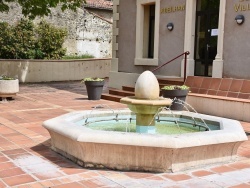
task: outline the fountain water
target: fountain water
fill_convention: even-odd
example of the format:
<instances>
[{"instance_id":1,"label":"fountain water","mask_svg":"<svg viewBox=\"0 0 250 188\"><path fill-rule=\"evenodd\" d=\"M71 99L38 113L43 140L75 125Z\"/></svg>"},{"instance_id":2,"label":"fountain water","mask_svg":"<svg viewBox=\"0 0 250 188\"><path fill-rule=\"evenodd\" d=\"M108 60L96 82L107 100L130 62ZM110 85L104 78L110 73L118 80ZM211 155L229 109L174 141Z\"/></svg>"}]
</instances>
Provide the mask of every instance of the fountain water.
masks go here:
<instances>
[{"instance_id":1,"label":"fountain water","mask_svg":"<svg viewBox=\"0 0 250 188\"><path fill-rule=\"evenodd\" d=\"M106 168L120 170L134 170L158 172L165 172L169 171L173 172L204 165L234 160L236 157L237 149L243 141L247 140L246 134L238 121L184 111L180 112L171 112L163 111L158 115L163 116L168 113L173 113L174 116L184 115L197 119L202 118L205 122L210 121L218 122L218 130L181 134L170 135L148 134L154 131L151 126L151 121L155 122L155 115L162 106L169 106L172 102L168 99L157 98L159 93L155 82L144 75L152 74L147 72L142 76L138 78L143 81L136 81L141 83L136 85L136 96L123 99L122 102L128 104L129 108L135 112L136 116L137 133L95 130L91 129L86 126L79 125L78 121L85 121L89 122L89 118L106 117L110 116L131 115L131 111L127 109L121 110L114 110L110 109L106 110L76 111L46 121L42 124L50 132L52 149L81 165L85 167ZM145 134L140 133L145 131Z\"/></svg>"}]
</instances>

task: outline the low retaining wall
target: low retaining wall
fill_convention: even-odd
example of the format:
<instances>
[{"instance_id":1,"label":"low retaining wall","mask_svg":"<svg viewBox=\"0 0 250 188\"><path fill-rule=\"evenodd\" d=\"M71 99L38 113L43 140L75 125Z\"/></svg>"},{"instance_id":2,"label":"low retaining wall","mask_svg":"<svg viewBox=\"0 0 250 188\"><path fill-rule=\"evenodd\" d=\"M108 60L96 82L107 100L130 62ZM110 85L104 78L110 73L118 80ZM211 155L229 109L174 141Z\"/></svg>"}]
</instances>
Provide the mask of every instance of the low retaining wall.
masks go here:
<instances>
[{"instance_id":1,"label":"low retaining wall","mask_svg":"<svg viewBox=\"0 0 250 188\"><path fill-rule=\"evenodd\" d=\"M6 75L12 77L18 78L20 82L39 82L60 81L67 81L80 80L85 77L102 77L100 78L108 77L111 69L111 59L87 59L85 60L0 60L0 75Z\"/></svg>"},{"instance_id":2,"label":"low retaining wall","mask_svg":"<svg viewBox=\"0 0 250 188\"><path fill-rule=\"evenodd\" d=\"M187 97L186 101L189 105L190 103L194 109L199 113L207 114L210 115L214 115L218 116L237 120L242 121L250 122L250 115L249 117L250 111L250 100L243 99L229 98L217 96L198 94L189 94Z\"/></svg>"},{"instance_id":3,"label":"low retaining wall","mask_svg":"<svg viewBox=\"0 0 250 188\"><path fill-rule=\"evenodd\" d=\"M250 80L241 79L225 78L213 78L194 76L189 76L186 80L185 85L189 86L191 91L188 95L186 101L193 106L196 111L200 113L219 116L227 118L250 122Z\"/></svg>"}]
</instances>

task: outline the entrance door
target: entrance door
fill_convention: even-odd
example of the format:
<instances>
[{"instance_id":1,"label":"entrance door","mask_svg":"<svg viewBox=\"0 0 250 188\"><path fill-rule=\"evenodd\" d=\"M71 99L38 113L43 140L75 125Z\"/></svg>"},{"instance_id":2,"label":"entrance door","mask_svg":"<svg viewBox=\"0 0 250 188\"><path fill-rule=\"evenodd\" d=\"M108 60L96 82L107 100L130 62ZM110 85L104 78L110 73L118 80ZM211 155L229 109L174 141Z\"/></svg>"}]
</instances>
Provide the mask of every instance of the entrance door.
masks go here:
<instances>
[{"instance_id":1,"label":"entrance door","mask_svg":"<svg viewBox=\"0 0 250 188\"><path fill-rule=\"evenodd\" d=\"M217 53L217 48L218 28L219 8L220 0L197 0L196 17L196 22L195 45L194 55L195 63L195 75L198 76L212 76L212 68L213 60L214 60Z\"/></svg>"}]
</instances>

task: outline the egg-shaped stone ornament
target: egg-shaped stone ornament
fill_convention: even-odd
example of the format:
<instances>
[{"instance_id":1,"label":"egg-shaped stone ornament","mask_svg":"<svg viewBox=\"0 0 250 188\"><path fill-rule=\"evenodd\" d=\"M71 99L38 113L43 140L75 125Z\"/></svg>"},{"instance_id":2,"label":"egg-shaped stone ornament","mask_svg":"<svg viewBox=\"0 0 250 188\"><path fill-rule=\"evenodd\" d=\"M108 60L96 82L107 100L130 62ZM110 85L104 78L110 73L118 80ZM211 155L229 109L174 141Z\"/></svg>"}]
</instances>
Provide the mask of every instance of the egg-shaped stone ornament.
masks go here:
<instances>
[{"instance_id":1,"label":"egg-shaped stone ornament","mask_svg":"<svg viewBox=\"0 0 250 188\"><path fill-rule=\"evenodd\" d=\"M150 71L145 71L139 76L136 82L135 89L135 97L139 99L150 99L152 100L157 99L159 98L159 94L160 90L158 81L154 74Z\"/></svg>"}]
</instances>

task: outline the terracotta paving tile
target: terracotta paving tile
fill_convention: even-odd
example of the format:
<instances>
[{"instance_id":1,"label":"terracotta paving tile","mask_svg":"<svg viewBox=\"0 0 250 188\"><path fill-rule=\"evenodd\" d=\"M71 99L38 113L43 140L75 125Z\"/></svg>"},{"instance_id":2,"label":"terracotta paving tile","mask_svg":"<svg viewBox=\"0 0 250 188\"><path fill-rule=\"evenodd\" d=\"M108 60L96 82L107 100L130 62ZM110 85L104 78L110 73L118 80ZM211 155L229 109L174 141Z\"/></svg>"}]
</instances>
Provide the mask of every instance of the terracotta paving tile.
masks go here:
<instances>
[{"instance_id":1,"label":"terracotta paving tile","mask_svg":"<svg viewBox=\"0 0 250 188\"><path fill-rule=\"evenodd\" d=\"M191 179L192 177L188 175L184 174L172 174L174 175L170 174L164 174L166 175L161 175L164 177L170 179L174 181L181 181Z\"/></svg>"},{"instance_id":2,"label":"terracotta paving tile","mask_svg":"<svg viewBox=\"0 0 250 188\"><path fill-rule=\"evenodd\" d=\"M9 159L3 156L0 156L0 163L4 162L8 162L9 160Z\"/></svg>"},{"instance_id":3,"label":"terracotta paving tile","mask_svg":"<svg viewBox=\"0 0 250 188\"><path fill-rule=\"evenodd\" d=\"M89 188L98 188L103 186L105 185L101 182L94 179L89 179L91 180L83 180L78 183L80 183L86 187Z\"/></svg>"},{"instance_id":4,"label":"terracotta paving tile","mask_svg":"<svg viewBox=\"0 0 250 188\"><path fill-rule=\"evenodd\" d=\"M250 94L248 93L239 93L238 98L247 99L249 99L250 98Z\"/></svg>"},{"instance_id":5,"label":"terracotta paving tile","mask_svg":"<svg viewBox=\"0 0 250 188\"><path fill-rule=\"evenodd\" d=\"M34 173L33 176L34 176L38 179L41 180L45 180L49 179L62 177L64 176L61 172L57 171L45 171L47 172Z\"/></svg>"},{"instance_id":6,"label":"terracotta paving tile","mask_svg":"<svg viewBox=\"0 0 250 188\"><path fill-rule=\"evenodd\" d=\"M79 174L80 177L85 178L94 178L98 176L101 176L96 172L89 171L87 172L86 172Z\"/></svg>"},{"instance_id":7,"label":"terracotta paving tile","mask_svg":"<svg viewBox=\"0 0 250 188\"><path fill-rule=\"evenodd\" d=\"M49 180L55 185L61 185L62 184L59 180L55 179L53 180Z\"/></svg>"},{"instance_id":8,"label":"terracotta paving tile","mask_svg":"<svg viewBox=\"0 0 250 188\"><path fill-rule=\"evenodd\" d=\"M11 162L6 162L4 163L0 163L1 170L4 170L13 168L17 167Z\"/></svg>"},{"instance_id":9,"label":"terracotta paving tile","mask_svg":"<svg viewBox=\"0 0 250 188\"><path fill-rule=\"evenodd\" d=\"M204 77L201 77L197 76L193 81L193 83L192 87L200 88L203 81Z\"/></svg>"},{"instance_id":10,"label":"terracotta paving tile","mask_svg":"<svg viewBox=\"0 0 250 188\"><path fill-rule=\"evenodd\" d=\"M205 77L204 76L203 81L201 85L201 88L205 89L209 89L212 79L213 78L209 78Z\"/></svg>"},{"instance_id":11,"label":"terracotta paving tile","mask_svg":"<svg viewBox=\"0 0 250 188\"><path fill-rule=\"evenodd\" d=\"M245 163L241 162L235 162L237 163L230 164L227 166L237 169L241 169L250 168L250 164Z\"/></svg>"},{"instance_id":12,"label":"terracotta paving tile","mask_svg":"<svg viewBox=\"0 0 250 188\"><path fill-rule=\"evenodd\" d=\"M228 92L227 97L231 97L238 98L239 93L235 92Z\"/></svg>"},{"instance_id":13,"label":"terracotta paving tile","mask_svg":"<svg viewBox=\"0 0 250 188\"><path fill-rule=\"evenodd\" d=\"M232 81L232 79L228 78L229 79L223 78L225 79L222 79L219 89L219 90L224 91L229 91Z\"/></svg>"},{"instance_id":14,"label":"terracotta paving tile","mask_svg":"<svg viewBox=\"0 0 250 188\"><path fill-rule=\"evenodd\" d=\"M231 85L229 89L229 91L234 92L240 92L242 87L243 83L244 80L237 79L233 79Z\"/></svg>"},{"instance_id":15,"label":"terracotta paving tile","mask_svg":"<svg viewBox=\"0 0 250 188\"><path fill-rule=\"evenodd\" d=\"M41 183L43 187L50 187L54 186L53 182L48 180L46 181L39 182Z\"/></svg>"},{"instance_id":16,"label":"terracotta paving tile","mask_svg":"<svg viewBox=\"0 0 250 188\"><path fill-rule=\"evenodd\" d=\"M228 92L226 91L218 91L217 94L217 96L227 96Z\"/></svg>"},{"instance_id":17,"label":"terracotta paving tile","mask_svg":"<svg viewBox=\"0 0 250 188\"><path fill-rule=\"evenodd\" d=\"M207 94L208 90L206 89L199 89L199 92L197 93L202 94Z\"/></svg>"},{"instance_id":18,"label":"terracotta paving tile","mask_svg":"<svg viewBox=\"0 0 250 188\"><path fill-rule=\"evenodd\" d=\"M69 178L68 177L64 177L64 178L57 179L62 183L60 184L64 184L73 182L75 181L73 181Z\"/></svg>"},{"instance_id":19,"label":"terracotta paving tile","mask_svg":"<svg viewBox=\"0 0 250 188\"><path fill-rule=\"evenodd\" d=\"M8 186L6 185L5 185L0 179L0 188L4 188Z\"/></svg>"},{"instance_id":20,"label":"terracotta paving tile","mask_svg":"<svg viewBox=\"0 0 250 188\"><path fill-rule=\"evenodd\" d=\"M186 85L190 87L192 87L194 78L193 76L188 76L185 81L185 85Z\"/></svg>"},{"instance_id":21,"label":"terracotta paving tile","mask_svg":"<svg viewBox=\"0 0 250 188\"><path fill-rule=\"evenodd\" d=\"M30 188L43 188L45 187L41 184L36 182L37 183L33 183L29 184Z\"/></svg>"},{"instance_id":22,"label":"terracotta paving tile","mask_svg":"<svg viewBox=\"0 0 250 188\"><path fill-rule=\"evenodd\" d=\"M191 93L199 93L199 89L197 88L191 87L190 89Z\"/></svg>"},{"instance_id":23,"label":"terracotta paving tile","mask_svg":"<svg viewBox=\"0 0 250 188\"><path fill-rule=\"evenodd\" d=\"M242 93L250 93L250 80L244 80L243 83L242 87L240 91Z\"/></svg>"},{"instance_id":24,"label":"terracotta paving tile","mask_svg":"<svg viewBox=\"0 0 250 188\"><path fill-rule=\"evenodd\" d=\"M70 175L71 174L76 174L84 172L88 171L87 170L82 168L62 168L61 170L65 173Z\"/></svg>"},{"instance_id":25,"label":"terracotta paving tile","mask_svg":"<svg viewBox=\"0 0 250 188\"><path fill-rule=\"evenodd\" d=\"M3 178L3 180L7 185L12 186L18 185L26 183L33 182L35 181L35 179L29 175L22 175L18 176L5 178Z\"/></svg>"},{"instance_id":26,"label":"terracotta paving tile","mask_svg":"<svg viewBox=\"0 0 250 188\"><path fill-rule=\"evenodd\" d=\"M235 170L237 169L227 166L223 165L223 166L216 167L209 169L217 173L219 173L230 172Z\"/></svg>"},{"instance_id":27,"label":"terracotta paving tile","mask_svg":"<svg viewBox=\"0 0 250 188\"><path fill-rule=\"evenodd\" d=\"M0 147L7 148L7 147L12 146L15 144L9 141L3 141L5 142L0 142Z\"/></svg>"},{"instance_id":28,"label":"terracotta paving tile","mask_svg":"<svg viewBox=\"0 0 250 188\"><path fill-rule=\"evenodd\" d=\"M86 187L78 183L74 182L75 183L71 183L60 185L53 186L50 188L54 187L52 188L81 188Z\"/></svg>"},{"instance_id":29,"label":"terracotta paving tile","mask_svg":"<svg viewBox=\"0 0 250 188\"><path fill-rule=\"evenodd\" d=\"M200 171L196 171L191 174L198 177L200 177L210 175L215 173L210 171L204 170L198 170Z\"/></svg>"},{"instance_id":30,"label":"terracotta paving tile","mask_svg":"<svg viewBox=\"0 0 250 188\"><path fill-rule=\"evenodd\" d=\"M137 172L139 173L135 172L125 172L124 174L130 177L135 178L147 178L152 176L154 174L148 173L141 173Z\"/></svg>"},{"instance_id":31,"label":"terracotta paving tile","mask_svg":"<svg viewBox=\"0 0 250 188\"><path fill-rule=\"evenodd\" d=\"M155 180L163 180L165 179L157 175L153 175L153 176L146 177L146 179Z\"/></svg>"},{"instance_id":32,"label":"terracotta paving tile","mask_svg":"<svg viewBox=\"0 0 250 188\"><path fill-rule=\"evenodd\" d=\"M241 184L237 185L230 187L231 188L250 188L250 184Z\"/></svg>"},{"instance_id":33,"label":"terracotta paving tile","mask_svg":"<svg viewBox=\"0 0 250 188\"><path fill-rule=\"evenodd\" d=\"M0 170L0 178L11 177L23 174L25 174L25 173L22 169L18 168L10 168L12 169Z\"/></svg>"},{"instance_id":34,"label":"terracotta paving tile","mask_svg":"<svg viewBox=\"0 0 250 188\"><path fill-rule=\"evenodd\" d=\"M217 92L217 90L213 90L209 89L207 92L208 95L217 95L218 90Z\"/></svg>"},{"instance_id":35,"label":"terracotta paving tile","mask_svg":"<svg viewBox=\"0 0 250 188\"><path fill-rule=\"evenodd\" d=\"M221 82L221 78L216 78L212 79L212 80L210 84L209 89L214 90L218 90L220 86Z\"/></svg>"}]
</instances>

